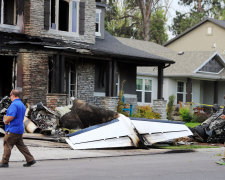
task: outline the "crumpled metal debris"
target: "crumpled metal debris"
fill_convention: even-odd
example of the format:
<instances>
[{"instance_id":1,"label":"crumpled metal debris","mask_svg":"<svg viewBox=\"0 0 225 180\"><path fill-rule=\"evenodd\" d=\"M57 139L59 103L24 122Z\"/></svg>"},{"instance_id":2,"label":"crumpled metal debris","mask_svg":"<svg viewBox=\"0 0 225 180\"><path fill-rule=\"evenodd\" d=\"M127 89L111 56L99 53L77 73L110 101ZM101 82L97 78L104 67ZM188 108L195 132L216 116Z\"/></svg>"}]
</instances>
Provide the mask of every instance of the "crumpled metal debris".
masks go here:
<instances>
[{"instance_id":1,"label":"crumpled metal debris","mask_svg":"<svg viewBox=\"0 0 225 180\"><path fill-rule=\"evenodd\" d=\"M27 115L29 119L30 119L41 129L41 133L46 134L55 134L58 126L59 119L59 115L53 111L42 104L42 102L39 102L39 103L30 107L30 110Z\"/></svg>"},{"instance_id":2,"label":"crumpled metal debris","mask_svg":"<svg viewBox=\"0 0 225 180\"><path fill-rule=\"evenodd\" d=\"M195 127L191 129L194 135L194 139L201 142L218 143L224 143L225 141L225 119L222 119L221 117L224 113L225 115L225 107L224 109L220 109L220 108L216 103L213 107L213 114L206 120L200 125Z\"/></svg>"},{"instance_id":3,"label":"crumpled metal debris","mask_svg":"<svg viewBox=\"0 0 225 180\"><path fill-rule=\"evenodd\" d=\"M6 113L9 106L10 106L11 102L10 98L7 96L6 96L2 98L0 102L0 127L4 129L5 126L3 122L3 118Z\"/></svg>"}]
</instances>

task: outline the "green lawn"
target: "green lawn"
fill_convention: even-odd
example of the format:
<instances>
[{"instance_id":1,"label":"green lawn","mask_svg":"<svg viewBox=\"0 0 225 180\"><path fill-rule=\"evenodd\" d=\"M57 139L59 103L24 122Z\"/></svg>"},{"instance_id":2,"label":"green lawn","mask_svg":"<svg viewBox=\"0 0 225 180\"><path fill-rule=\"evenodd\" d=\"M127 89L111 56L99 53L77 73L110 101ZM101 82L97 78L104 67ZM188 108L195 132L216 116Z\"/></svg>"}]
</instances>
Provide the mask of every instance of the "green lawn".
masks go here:
<instances>
[{"instance_id":1,"label":"green lawn","mask_svg":"<svg viewBox=\"0 0 225 180\"><path fill-rule=\"evenodd\" d=\"M185 123L186 126L189 127L193 128L201 124L202 123Z\"/></svg>"},{"instance_id":2,"label":"green lawn","mask_svg":"<svg viewBox=\"0 0 225 180\"><path fill-rule=\"evenodd\" d=\"M192 149L207 148L219 148L219 146L212 146L208 145L210 146L204 145L183 145L173 146L175 145L167 146L156 146L158 145L154 146L160 149L168 149L183 150Z\"/></svg>"}]
</instances>

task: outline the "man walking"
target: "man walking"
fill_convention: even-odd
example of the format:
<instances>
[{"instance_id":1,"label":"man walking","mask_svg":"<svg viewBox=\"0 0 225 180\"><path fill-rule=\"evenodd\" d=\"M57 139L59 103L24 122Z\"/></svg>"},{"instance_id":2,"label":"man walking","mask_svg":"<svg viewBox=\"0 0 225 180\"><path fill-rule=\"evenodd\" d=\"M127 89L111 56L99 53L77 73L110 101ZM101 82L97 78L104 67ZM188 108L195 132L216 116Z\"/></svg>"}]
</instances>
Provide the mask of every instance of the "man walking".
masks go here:
<instances>
[{"instance_id":1,"label":"man walking","mask_svg":"<svg viewBox=\"0 0 225 180\"><path fill-rule=\"evenodd\" d=\"M22 136L24 132L24 128L23 121L26 109L24 105L20 99L19 96L20 93L19 90L12 90L10 94L10 98L12 102L7 111L6 115L5 115L3 120L5 125L5 133L6 131L4 138L4 153L2 158L2 162L0 164L0 168L9 166L8 164L11 153L11 151L14 145L15 145L24 156L27 162L27 163L23 164L24 167L28 167L36 163L36 162L26 146L25 145Z\"/></svg>"}]
</instances>

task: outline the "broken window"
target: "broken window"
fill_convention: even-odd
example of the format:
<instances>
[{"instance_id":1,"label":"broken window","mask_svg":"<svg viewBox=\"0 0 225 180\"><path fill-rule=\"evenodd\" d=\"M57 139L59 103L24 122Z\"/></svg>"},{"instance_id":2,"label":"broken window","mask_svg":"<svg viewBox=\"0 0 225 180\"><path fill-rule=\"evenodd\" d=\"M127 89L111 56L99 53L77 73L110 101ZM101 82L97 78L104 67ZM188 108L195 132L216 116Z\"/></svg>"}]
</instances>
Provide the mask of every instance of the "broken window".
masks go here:
<instances>
[{"instance_id":1,"label":"broken window","mask_svg":"<svg viewBox=\"0 0 225 180\"><path fill-rule=\"evenodd\" d=\"M66 67L65 65L66 71L65 69L66 73L65 75L66 79L66 91L70 98L72 97L76 97L76 65L74 61L72 60L67 60L66 63Z\"/></svg>"},{"instance_id":2,"label":"broken window","mask_svg":"<svg viewBox=\"0 0 225 180\"><path fill-rule=\"evenodd\" d=\"M1 24L13 25L17 25L17 19L16 4L16 0L0 0L1 11L0 15L1 19L0 20Z\"/></svg>"},{"instance_id":3,"label":"broken window","mask_svg":"<svg viewBox=\"0 0 225 180\"><path fill-rule=\"evenodd\" d=\"M59 1L58 13L59 11L58 15L59 21L57 22L59 22L58 26L58 30L67 31L68 31L69 27L68 28L69 22L69 2L62 0Z\"/></svg>"},{"instance_id":4,"label":"broken window","mask_svg":"<svg viewBox=\"0 0 225 180\"><path fill-rule=\"evenodd\" d=\"M69 95L69 98L74 97L76 97L76 65L74 59L69 59L64 57L64 55L55 55L51 57L49 57L48 66L49 64L49 73L48 78L49 76L48 91L50 93L60 93L65 94L65 93Z\"/></svg>"},{"instance_id":5,"label":"broken window","mask_svg":"<svg viewBox=\"0 0 225 180\"><path fill-rule=\"evenodd\" d=\"M104 63L96 63L95 72L95 92L105 92L106 84L106 64Z\"/></svg>"},{"instance_id":6,"label":"broken window","mask_svg":"<svg viewBox=\"0 0 225 180\"><path fill-rule=\"evenodd\" d=\"M51 29L52 29L69 32L73 32L77 33L78 32L79 12L79 7L78 9L79 4L81 5L78 0L51 0L50 9L50 17ZM49 18L47 14L49 13L46 13L45 17ZM47 11L48 8L47 7L45 11ZM46 23L48 23L47 20Z\"/></svg>"},{"instance_id":7,"label":"broken window","mask_svg":"<svg viewBox=\"0 0 225 180\"><path fill-rule=\"evenodd\" d=\"M0 56L1 61L0 72L0 98L3 98L5 96L9 96L9 94L12 89L16 87L16 57L8 56Z\"/></svg>"},{"instance_id":8,"label":"broken window","mask_svg":"<svg viewBox=\"0 0 225 180\"><path fill-rule=\"evenodd\" d=\"M56 3L55 5L55 0L51 0L51 28L53 29L57 28L55 26L55 9Z\"/></svg>"}]
</instances>

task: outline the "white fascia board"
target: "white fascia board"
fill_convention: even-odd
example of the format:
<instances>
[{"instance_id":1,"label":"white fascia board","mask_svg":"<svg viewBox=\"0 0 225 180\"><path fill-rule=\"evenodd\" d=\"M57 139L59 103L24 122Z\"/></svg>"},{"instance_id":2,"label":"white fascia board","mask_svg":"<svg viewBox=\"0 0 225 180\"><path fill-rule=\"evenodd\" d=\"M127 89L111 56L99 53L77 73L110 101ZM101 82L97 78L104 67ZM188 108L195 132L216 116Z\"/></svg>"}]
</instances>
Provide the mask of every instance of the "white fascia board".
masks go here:
<instances>
[{"instance_id":1,"label":"white fascia board","mask_svg":"<svg viewBox=\"0 0 225 180\"><path fill-rule=\"evenodd\" d=\"M223 65L224 66L225 66L225 62L224 58L220 55L220 53L216 51L213 55L208 58L203 64L196 69L193 73L198 73L196 72L211 74L219 74L223 69L219 72L218 73L208 72L199 71L202 67L206 65L211 59L217 55L221 58L219 59L220 61Z\"/></svg>"}]
</instances>

